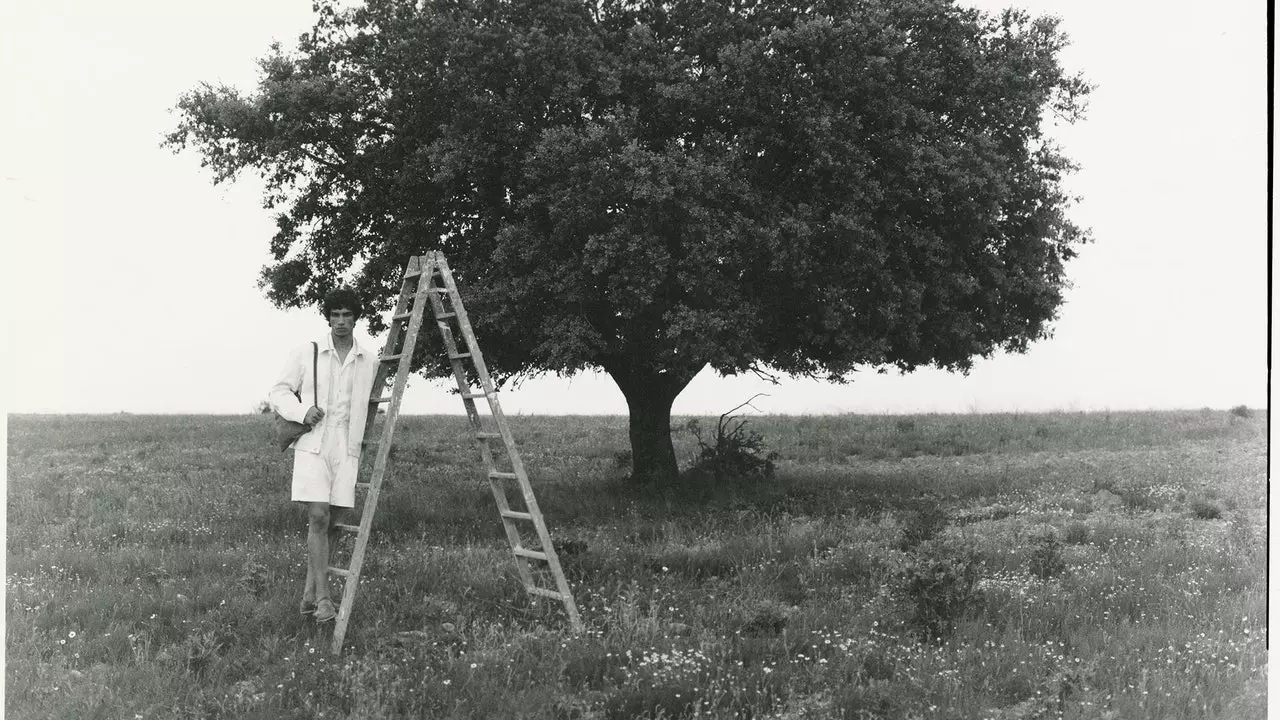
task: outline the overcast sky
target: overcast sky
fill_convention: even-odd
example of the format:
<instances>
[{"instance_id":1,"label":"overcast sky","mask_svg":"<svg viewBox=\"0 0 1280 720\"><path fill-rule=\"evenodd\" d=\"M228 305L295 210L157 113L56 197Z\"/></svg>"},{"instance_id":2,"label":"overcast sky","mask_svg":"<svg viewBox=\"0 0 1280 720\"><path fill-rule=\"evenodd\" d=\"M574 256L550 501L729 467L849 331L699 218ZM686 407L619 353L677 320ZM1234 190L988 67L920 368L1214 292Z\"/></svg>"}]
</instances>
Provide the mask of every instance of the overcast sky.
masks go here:
<instances>
[{"instance_id":1,"label":"overcast sky","mask_svg":"<svg viewBox=\"0 0 1280 720\"><path fill-rule=\"evenodd\" d=\"M255 286L275 226L254 179L216 188L194 154L175 156L158 146L178 95L202 82L226 82L251 91L257 78L254 62L274 39L288 44L310 24L310 0L187 2L45 0L3 3L1 13L0 208L8 329L0 407L10 412L243 413L264 397L289 348L326 329L318 313L275 310ZM1266 3L1237 1L1215 3L1028 0L1015 5L1060 17L1073 42L1063 59L1097 85L1086 121L1055 131L1069 155L1083 166L1069 187L1084 198L1071 215L1096 238L1067 269L1073 283L1053 336L1025 354L980 361L968 377L924 370L908 376L867 374L844 386L796 380L772 388L753 378L698 377L676 402L676 414L718 414L763 390L755 406L765 413L1019 411L1225 407L1266 404ZM605 376L533 380L502 394L507 413L626 413L624 398ZM426 380L412 382L401 409L414 413L460 412L462 403ZM1012 3L980 1L989 10Z\"/></svg>"}]
</instances>

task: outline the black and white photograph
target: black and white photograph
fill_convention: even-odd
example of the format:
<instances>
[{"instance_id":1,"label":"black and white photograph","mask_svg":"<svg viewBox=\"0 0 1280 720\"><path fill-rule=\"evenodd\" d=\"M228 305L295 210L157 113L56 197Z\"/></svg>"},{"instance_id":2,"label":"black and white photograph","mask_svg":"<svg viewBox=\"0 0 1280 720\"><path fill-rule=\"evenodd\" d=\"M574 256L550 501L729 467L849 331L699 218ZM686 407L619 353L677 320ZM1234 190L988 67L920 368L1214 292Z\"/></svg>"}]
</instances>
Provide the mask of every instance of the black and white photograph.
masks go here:
<instances>
[{"instance_id":1,"label":"black and white photograph","mask_svg":"<svg viewBox=\"0 0 1280 720\"><path fill-rule=\"evenodd\" d=\"M227 0L217 3L48 0L0 5L0 210L9 342L4 354L4 717L19 720L489 720L1252 720L1268 714L1273 4L1069 0Z\"/></svg>"}]
</instances>

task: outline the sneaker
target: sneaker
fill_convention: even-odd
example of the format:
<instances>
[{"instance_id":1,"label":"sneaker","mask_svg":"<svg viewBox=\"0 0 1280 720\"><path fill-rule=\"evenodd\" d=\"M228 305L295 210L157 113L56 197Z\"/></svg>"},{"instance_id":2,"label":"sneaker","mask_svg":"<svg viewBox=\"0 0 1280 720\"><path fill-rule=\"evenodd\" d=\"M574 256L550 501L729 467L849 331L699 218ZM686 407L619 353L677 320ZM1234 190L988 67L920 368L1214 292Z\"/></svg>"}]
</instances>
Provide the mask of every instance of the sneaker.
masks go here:
<instances>
[{"instance_id":1,"label":"sneaker","mask_svg":"<svg viewBox=\"0 0 1280 720\"><path fill-rule=\"evenodd\" d=\"M332 602L329 598L325 598L318 601L316 605L315 616L316 622L324 623L334 620L337 616L337 612Z\"/></svg>"},{"instance_id":2,"label":"sneaker","mask_svg":"<svg viewBox=\"0 0 1280 720\"><path fill-rule=\"evenodd\" d=\"M315 601L303 599L300 604L299 609L300 614L304 616L315 614L317 606Z\"/></svg>"}]
</instances>

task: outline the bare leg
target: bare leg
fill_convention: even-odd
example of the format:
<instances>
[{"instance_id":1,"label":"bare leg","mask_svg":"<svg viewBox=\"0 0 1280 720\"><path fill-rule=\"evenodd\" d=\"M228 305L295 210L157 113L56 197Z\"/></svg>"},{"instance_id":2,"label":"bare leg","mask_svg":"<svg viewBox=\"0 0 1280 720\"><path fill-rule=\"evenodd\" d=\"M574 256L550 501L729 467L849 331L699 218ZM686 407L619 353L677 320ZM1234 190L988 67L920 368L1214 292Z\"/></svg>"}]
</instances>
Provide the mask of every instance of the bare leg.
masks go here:
<instances>
[{"instance_id":1,"label":"bare leg","mask_svg":"<svg viewBox=\"0 0 1280 720\"><path fill-rule=\"evenodd\" d=\"M306 579L302 599L304 603L310 603L314 607L315 599L315 589L314 574L309 551L308 552L308 558L306 564Z\"/></svg>"},{"instance_id":2,"label":"bare leg","mask_svg":"<svg viewBox=\"0 0 1280 720\"><path fill-rule=\"evenodd\" d=\"M329 504L325 502L308 502L309 527L308 534L308 581L316 602L329 598L328 575L330 552L330 539L334 529L331 525Z\"/></svg>"}]
</instances>

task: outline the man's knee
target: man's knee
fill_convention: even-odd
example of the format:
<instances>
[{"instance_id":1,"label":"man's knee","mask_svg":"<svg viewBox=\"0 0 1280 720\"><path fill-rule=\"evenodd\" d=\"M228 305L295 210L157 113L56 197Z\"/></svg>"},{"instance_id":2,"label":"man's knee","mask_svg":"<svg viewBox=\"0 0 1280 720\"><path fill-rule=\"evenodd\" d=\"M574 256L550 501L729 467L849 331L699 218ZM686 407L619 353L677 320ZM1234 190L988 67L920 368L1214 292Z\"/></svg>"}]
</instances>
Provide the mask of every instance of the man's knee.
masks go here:
<instances>
[{"instance_id":1,"label":"man's knee","mask_svg":"<svg viewBox=\"0 0 1280 720\"><path fill-rule=\"evenodd\" d=\"M312 502L308 504L308 519L311 527L327 531L330 523L330 510L327 503Z\"/></svg>"}]
</instances>

